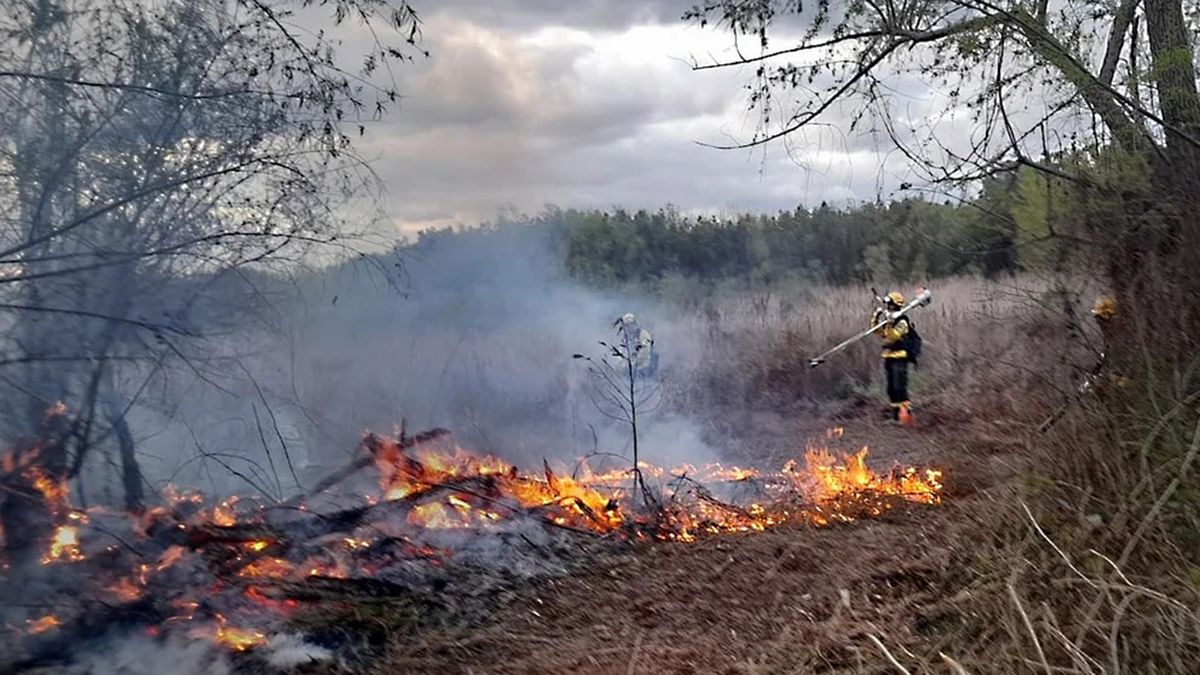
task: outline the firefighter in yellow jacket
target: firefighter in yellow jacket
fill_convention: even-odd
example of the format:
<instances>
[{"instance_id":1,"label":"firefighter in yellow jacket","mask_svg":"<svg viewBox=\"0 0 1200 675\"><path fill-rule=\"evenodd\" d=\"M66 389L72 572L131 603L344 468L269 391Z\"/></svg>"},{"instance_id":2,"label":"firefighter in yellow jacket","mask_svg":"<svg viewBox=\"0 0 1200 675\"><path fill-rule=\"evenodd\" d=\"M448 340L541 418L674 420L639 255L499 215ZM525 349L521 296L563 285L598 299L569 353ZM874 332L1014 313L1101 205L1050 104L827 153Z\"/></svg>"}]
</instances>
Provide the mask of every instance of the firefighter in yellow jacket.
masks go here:
<instances>
[{"instance_id":1,"label":"firefighter in yellow jacket","mask_svg":"<svg viewBox=\"0 0 1200 675\"><path fill-rule=\"evenodd\" d=\"M909 355L907 346L911 327L909 320L904 316L885 322L877 331L884 343L882 354L885 368L887 391L890 405L886 410L887 417L898 421L907 426L914 422L907 390ZM901 293L892 290L884 299L884 306L876 310L872 317L872 325L885 321L890 313L900 310L905 305L905 299Z\"/></svg>"}]
</instances>

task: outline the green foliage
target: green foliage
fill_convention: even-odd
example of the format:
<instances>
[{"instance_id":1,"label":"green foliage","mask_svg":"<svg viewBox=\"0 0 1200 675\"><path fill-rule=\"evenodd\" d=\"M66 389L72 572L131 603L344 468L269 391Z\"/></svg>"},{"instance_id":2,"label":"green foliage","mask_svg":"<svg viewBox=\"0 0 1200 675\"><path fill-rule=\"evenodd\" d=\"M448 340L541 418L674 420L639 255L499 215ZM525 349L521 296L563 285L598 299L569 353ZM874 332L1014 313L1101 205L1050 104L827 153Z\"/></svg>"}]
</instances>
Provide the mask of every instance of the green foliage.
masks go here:
<instances>
[{"instance_id":1,"label":"green foliage","mask_svg":"<svg viewBox=\"0 0 1200 675\"><path fill-rule=\"evenodd\" d=\"M665 282L678 287L680 278L710 284L733 279L750 288L790 281L833 283L871 282L918 282L927 278L977 272L993 276L1013 270L1013 256L997 255L989 249L1011 245L1014 228L1000 225L970 205L933 204L919 199L887 204L869 204L845 210L828 207L757 216L745 215L733 219L685 218L669 211L553 213L548 219L563 231L565 264L571 275L589 282L610 285L635 284L655 287Z\"/></svg>"},{"instance_id":2,"label":"green foliage","mask_svg":"<svg viewBox=\"0 0 1200 675\"><path fill-rule=\"evenodd\" d=\"M687 218L670 209L653 212L550 210L523 223L490 224L463 231L440 230L423 232L415 246L427 245L438 239L472 234L489 236L521 226L550 237L569 276L597 285L630 286L661 292L710 288L716 285L753 288L783 283L919 282L928 278L961 274L999 275L1014 270L1014 256L1005 253L1015 232L1007 214L989 215L974 204L948 205L914 199L888 204L867 204L856 208L837 209L824 205L814 210L799 209L772 215L744 215L729 219L709 217Z\"/></svg>"},{"instance_id":3,"label":"green foliage","mask_svg":"<svg viewBox=\"0 0 1200 675\"><path fill-rule=\"evenodd\" d=\"M464 230L434 230L421 233L417 248L447 237L482 236L510 239L526 230L552 243L567 275L598 286L628 287L698 303L715 288L742 290L780 285L878 283L919 283L929 279L959 275L1000 276L1014 271L1060 264L1062 247L1056 236L1068 230L1075 216L1072 196L1060 180L1031 170L986 180L976 198L958 203L937 203L917 198L888 203L869 203L850 208L821 207L759 215L745 214L730 218L684 216L672 208L649 212L549 209L533 218L513 218Z\"/></svg>"},{"instance_id":4,"label":"green foliage","mask_svg":"<svg viewBox=\"0 0 1200 675\"><path fill-rule=\"evenodd\" d=\"M1018 235L1023 244L1020 250L1018 264L1022 269L1036 269L1051 266L1059 253L1060 242L1052 240L1055 224L1064 221L1070 208L1069 187L1064 181L1031 169L1023 169L1017 172L1015 183L1015 200L1011 210Z\"/></svg>"}]
</instances>

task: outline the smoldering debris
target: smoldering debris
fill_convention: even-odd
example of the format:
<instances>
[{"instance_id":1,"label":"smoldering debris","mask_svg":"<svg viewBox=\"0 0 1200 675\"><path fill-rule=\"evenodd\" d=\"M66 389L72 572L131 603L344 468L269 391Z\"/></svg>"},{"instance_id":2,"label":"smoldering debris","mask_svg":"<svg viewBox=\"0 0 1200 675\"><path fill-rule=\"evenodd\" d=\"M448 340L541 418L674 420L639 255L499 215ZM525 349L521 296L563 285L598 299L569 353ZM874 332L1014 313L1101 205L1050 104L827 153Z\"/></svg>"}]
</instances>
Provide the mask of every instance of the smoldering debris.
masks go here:
<instances>
[{"instance_id":1,"label":"smoldering debris","mask_svg":"<svg viewBox=\"0 0 1200 675\"><path fill-rule=\"evenodd\" d=\"M45 556L33 566L6 566L0 579L8 603L0 645L17 669L72 663L93 670L124 661L158 641L188 639L205 643L229 655L194 659L201 672L264 670L272 664L327 658L348 662L369 656L382 638L370 638L371 610L401 616L400 605L417 617L452 617L459 622L482 621L492 612L496 595L592 562L600 551L632 541L694 542L702 537L763 530L789 523L820 525L874 517L905 501L936 505L940 499L940 472L910 468L880 475L867 468L865 450L840 458L823 446L811 446L802 459L770 472L726 466L639 467L645 492L632 488L630 467L598 472L582 459L570 473L543 461L541 472L524 473L500 459L464 452L441 431L394 438L366 435L359 451L371 460L350 462L350 469L375 468L374 490L362 490L342 468L295 504L279 504L248 496L213 501L196 492L173 492L163 505L135 515L72 507L64 490L42 481L43 496L58 521ZM369 616L350 628L331 616Z\"/></svg>"}]
</instances>

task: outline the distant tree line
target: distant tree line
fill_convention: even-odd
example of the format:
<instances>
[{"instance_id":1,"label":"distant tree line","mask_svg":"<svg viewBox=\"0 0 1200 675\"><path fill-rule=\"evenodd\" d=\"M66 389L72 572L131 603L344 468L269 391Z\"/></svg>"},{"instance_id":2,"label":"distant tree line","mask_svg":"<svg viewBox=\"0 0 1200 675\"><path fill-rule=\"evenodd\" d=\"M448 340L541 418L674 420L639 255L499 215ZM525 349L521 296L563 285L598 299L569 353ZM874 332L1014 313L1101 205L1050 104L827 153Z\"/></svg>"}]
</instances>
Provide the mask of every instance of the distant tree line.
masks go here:
<instances>
[{"instance_id":1,"label":"distant tree line","mask_svg":"<svg viewBox=\"0 0 1200 675\"><path fill-rule=\"evenodd\" d=\"M826 205L770 214L745 214L734 217L686 216L670 206L656 211L548 209L536 217L512 219L471 228L423 231L413 247L429 246L443 238L469 235L494 237L513 234L513 227L548 237L567 272L573 277L597 285L653 285L672 277L707 283L735 281L752 287L796 280L837 284L871 281L913 281L965 273L991 277L1052 264L1057 243L1042 235L1058 216L1053 187L1033 172L1020 172L985 184L980 194L969 200L937 202L916 198L838 208Z\"/></svg>"}]
</instances>

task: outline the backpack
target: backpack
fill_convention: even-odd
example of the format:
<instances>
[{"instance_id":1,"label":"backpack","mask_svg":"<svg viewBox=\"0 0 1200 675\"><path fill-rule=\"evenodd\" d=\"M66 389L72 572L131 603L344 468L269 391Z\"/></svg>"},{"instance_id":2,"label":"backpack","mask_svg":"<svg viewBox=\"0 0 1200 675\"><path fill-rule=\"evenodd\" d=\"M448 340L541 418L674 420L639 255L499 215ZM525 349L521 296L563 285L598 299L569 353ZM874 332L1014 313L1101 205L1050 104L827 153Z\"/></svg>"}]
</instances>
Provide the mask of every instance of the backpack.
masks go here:
<instances>
[{"instance_id":1,"label":"backpack","mask_svg":"<svg viewBox=\"0 0 1200 675\"><path fill-rule=\"evenodd\" d=\"M905 336L905 349L907 353L907 361L916 366L921 353L923 341L914 323L909 318L908 321L909 328Z\"/></svg>"}]
</instances>

